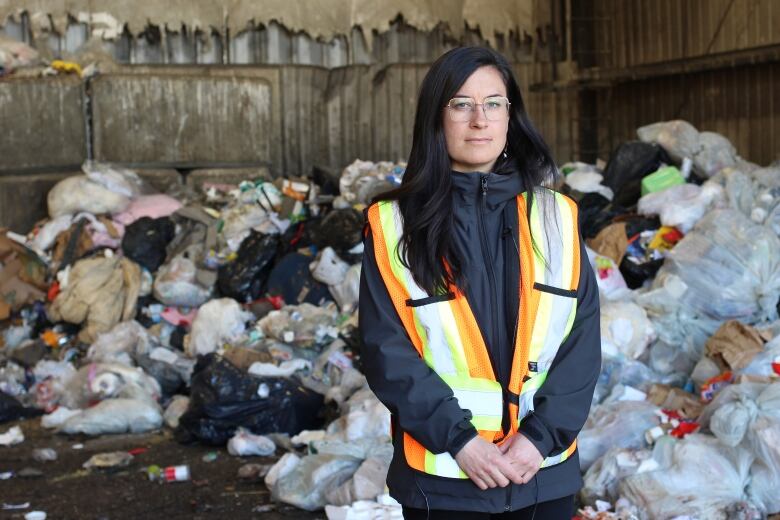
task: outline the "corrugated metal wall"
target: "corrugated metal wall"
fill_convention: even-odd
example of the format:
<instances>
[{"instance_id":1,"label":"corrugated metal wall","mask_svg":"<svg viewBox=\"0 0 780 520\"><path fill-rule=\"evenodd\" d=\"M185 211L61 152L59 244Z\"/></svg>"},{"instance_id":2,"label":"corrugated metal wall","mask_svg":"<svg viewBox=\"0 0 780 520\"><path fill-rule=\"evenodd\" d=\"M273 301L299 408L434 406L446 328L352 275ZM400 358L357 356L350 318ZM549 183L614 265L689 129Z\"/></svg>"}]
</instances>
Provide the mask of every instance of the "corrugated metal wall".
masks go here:
<instances>
[{"instance_id":1,"label":"corrugated metal wall","mask_svg":"<svg viewBox=\"0 0 780 520\"><path fill-rule=\"evenodd\" d=\"M591 89L596 105L597 155L606 159L610 152L623 141L636 138L636 128L659 120L686 119L699 129L721 133L731 140L744 158L760 164L767 164L780 158L780 2L772 0L587 0L579 5L580 11L573 21L591 33L584 36L580 29L573 53L582 66L592 67L586 71L591 81L579 82L576 89Z\"/></svg>"},{"instance_id":2,"label":"corrugated metal wall","mask_svg":"<svg viewBox=\"0 0 780 520\"><path fill-rule=\"evenodd\" d=\"M640 64L667 61L752 48L780 42L780 2L772 0L598 0L594 4L594 32L599 51L596 55L596 65L600 67L627 67Z\"/></svg>"},{"instance_id":3,"label":"corrugated metal wall","mask_svg":"<svg viewBox=\"0 0 780 520\"><path fill-rule=\"evenodd\" d=\"M673 76L621 84L609 90L599 91L598 105L611 114L610 124L600 127L599 140L601 150L610 150L622 141L636 138L636 127L662 120L683 119L691 122L701 131L714 131L722 134L731 140L740 155L749 160L764 165L780 159L780 62L761 65L714 70L685 76Z\"/></svg>"}]
</instances>

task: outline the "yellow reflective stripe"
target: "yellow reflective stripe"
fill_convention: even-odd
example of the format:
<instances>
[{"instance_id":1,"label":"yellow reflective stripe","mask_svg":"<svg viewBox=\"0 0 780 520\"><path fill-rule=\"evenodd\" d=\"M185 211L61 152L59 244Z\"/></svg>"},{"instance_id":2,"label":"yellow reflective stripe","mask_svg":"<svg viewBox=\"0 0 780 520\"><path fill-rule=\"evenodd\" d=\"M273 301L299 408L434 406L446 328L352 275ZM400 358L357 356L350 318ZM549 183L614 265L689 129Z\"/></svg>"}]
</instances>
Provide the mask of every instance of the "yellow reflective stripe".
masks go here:
<instances>
[{"instance_id":1,"label":"yellow reflective stripe","mask_svg":"<svg viewBox=\"0 0 780 520\"><path fill-rule=\"evenodd\" d=\"M500 383L489 379L479 378L473 378L468 376L450 375L445 374L440 376L450 387L468 391L470 390L488 393L495 393L500 396L502 395L502 388Z\"/></svg>"},{"instance_id":2,"label":"yellow reflective stripe","mask_svg":"<svg viewBox=\"0 0 780 520\"><path fill-rule=\"evenodd\" d=\"M546 280L545 255L546 251L546 235L543 231L540 218L539 210L540 204L539 199L535 197L531 210L530 221L530 229L533 239L537 246L538 250L534 249L535 277L535 281L544 284Z\"/></svg>"},{"instance_id":3,"label":"yellow reflective stripe","mask_svg":"<svg viewBox=\"0 0 780 520\"><path fill-rule=\"evenodd\" d=\"M436 304L439 310L439 314L445 337L450 350L453 363L457 373L465 375L469 374L469 370L465 354L463 343L459 333L456 321L452 310L452 306L445 302L440 304Z\"/></svg>"},{"instance_id":4,"label":"yellow reflective stripe","mask_svg":"<svg viewBox=\"0 0 780 520\"><path fill-rule=\"evenodd\" d=\"M543 468L551 466L562 462L570 458L576 449L577 445L576 438L575 441L563 452L555 456L547 457L542 463L540 467Z\"/></svg>"},{"instance_id":5,"label":"yellow reflective stripe","mask_svg":"<svg viewBox=\"0 0 780 520\"><path fill-rule=\"evenodd\" d=\"M472 422L478 430L493 431L500 431L503 412L503 393L500 383L486 379L454 376L445 374L440 376L451 388L461 408L469 410L472 414Z\"/></svg>"},{"instance_id":6,"label":"yellow reflective stripe","mask_svg":"<svg viewBox=\"0 0 780 520\"><path fill-rule=\"evenodd\" d=\"M502 429L502 416L478 416L474 415L470 421L477 430L486 431L496 432Z\"/></svg>"},{"instance_id":7,"label":"yellow reflective stripe","mask_svg":"<svg viewBox=\"0 0 780 520\"><path fill-rule=\"evenodd\" d=\"M530 346L529 361L538 361L543 350L548 332L551 314L553 311L553 305L554 295L550 293L539 291L539 299L536 318L534 322Z\"/></svg>"},{"instance_id":8,"label":"yellow reflective stripe","mask_svg":"<svg viewBox=\"0 0 780 520\"><path fill-rule=\"evenodd\" d=\"M425 456L425 469L426 473L431 474L436 474L436 455L426 449Z\"/></svg>"},{"instance_id":9,"label":"yellow reflective stripe","mask_svg":"<svg viewBox=\"0 0 780 520\"><path fill-rule=\"evenodd\" d=\"M563 195L556 193L555 196L561 218L561 224L560 228L563 242L562 253L562 265L561 272L564 280L570 276L574 268L573 263L574 254L573 250L574 228L573 216L569 204L563 199ZM567 283L562 289L571 289Z\"/></svg>"},{"instance_id":10,"label":"yellow reflective stripe","mask_svg":"<svg viewBox=\"0 0 780 520\"><path fill-rule=\"evenodd\" d=\"M522 395L528 392L536 392L542 385L545 381L548 373L548 371L546 371L533 376L529 380L525 382L521 390L521 395Z\"/></svg>"},{"instance_id":11,"label":"yellow reflective stripe","mask_svg":"<svg viewBox=\"0 0 780 520\"><path fill-rule=\"evenodd\" d=\"M573 323L576 316L577 306L576 304L572 306L564 332L564 337L562 343L565 342L573 326Z\"/></svg>"},{"instance_id":12,"label":"yellow reflective stripe","mask_svg":"<svg viewBox=\"0 0 780 520\"><path fill-rule=\"evenodd\" d=\"M459 478L464 479L469 477L462 471L453 457L448 453L434 454L430 451L426 451L425 466L426 473L449 478Z\"/></svg>"},{"instance_id":13,"label":"yellow reflective stripe","mask_svg":"<svg viewBox=\"0 0 780 520\"><path fill-rule=\"evenodd\" d=\"M407 294L411 292L409 287L408 270L401 262L397 250L400 240L400 236L401 230L397 227L396 209L393 202L382 202L377 206L379 207L380 219L386 244L386 249L389 257L389 262L393 273L406 290ZM429 347L429 342L425 330L421 325L417 313L413 312L415 327L423 345L423 358L430 367L434 367L434 363L432 353Z\"/></svg>"}]
</instances>

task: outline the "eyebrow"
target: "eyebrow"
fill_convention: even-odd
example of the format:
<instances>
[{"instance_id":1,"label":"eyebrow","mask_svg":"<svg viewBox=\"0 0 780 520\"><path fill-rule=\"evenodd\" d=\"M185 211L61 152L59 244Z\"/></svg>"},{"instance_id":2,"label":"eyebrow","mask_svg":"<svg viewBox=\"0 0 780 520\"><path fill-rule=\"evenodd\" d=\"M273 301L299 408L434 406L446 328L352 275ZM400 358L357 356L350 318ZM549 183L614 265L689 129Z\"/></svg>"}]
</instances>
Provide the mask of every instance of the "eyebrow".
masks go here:
<instances>
[{"instance_id":1,"label":"eyebrow","mask_svg":"<svg viewBox=\"0 0 780 520\"><path fill-rule=\"evenodd\" d=\"M498 93L495 94L493 94L486 96L485 97L485 98L494 97L505 97ZM458 97L471 98L472 96L467 95L463 94L457 94L453 97Z\"/></svg>"}]
</instances>

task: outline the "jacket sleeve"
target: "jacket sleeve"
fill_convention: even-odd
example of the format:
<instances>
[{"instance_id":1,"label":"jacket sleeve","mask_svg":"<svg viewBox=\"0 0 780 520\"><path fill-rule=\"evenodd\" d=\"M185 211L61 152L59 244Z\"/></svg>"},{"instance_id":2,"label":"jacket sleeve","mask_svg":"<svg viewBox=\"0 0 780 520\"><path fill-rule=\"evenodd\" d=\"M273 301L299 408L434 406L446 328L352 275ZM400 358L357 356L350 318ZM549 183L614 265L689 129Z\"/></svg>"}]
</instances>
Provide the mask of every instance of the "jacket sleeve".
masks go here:
<instances>
[{"instance_id":1,"label":"jacket sleeve","mask_svg":"<svg viewBox=\"0 0 780 520\"><path fill-rule=\"evenodd\" d=\"M363 369L371 389L382 403L390 410L401 429L411 435L427 449L434 453L448 452L454 457L461 448L478 433L470 421L472 414L467 410L461 409L450 388L420 357L403 326L379 271L375 257L371 230L365 236L359 298L359 326L363 344L361 354Z\"/></svg>"},{"instance_id":2,"label":"jacket sleeve","mask_svg":"<svg viewBox=\"0 0 780 520\"><path fill-rule=\"evenodd\" d=\"M577 295L578 300L575 318L569 335L557 352L544 383L534 396L534 411L522 421L519 429L539 450L543 457L557 454L567 449L576 438L588 416L596 383L601 370L600 313L598 287L581 238L580 279Z\"/></svg>"}]
</instances>

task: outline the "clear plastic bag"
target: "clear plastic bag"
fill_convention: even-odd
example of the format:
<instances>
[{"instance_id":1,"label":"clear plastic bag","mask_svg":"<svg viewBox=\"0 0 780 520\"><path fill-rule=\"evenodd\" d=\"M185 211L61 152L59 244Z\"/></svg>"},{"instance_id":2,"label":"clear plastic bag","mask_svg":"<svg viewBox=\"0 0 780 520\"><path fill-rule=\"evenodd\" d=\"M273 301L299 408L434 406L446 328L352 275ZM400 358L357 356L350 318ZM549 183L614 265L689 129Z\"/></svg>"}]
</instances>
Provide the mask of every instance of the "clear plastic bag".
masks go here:
<instances>
[{"instance_id":1,"label":"clear plastic bag","mask_svg":"<svg viewBox=\"0 0 780 520\"><path fill-rule=\"evenodd\" d=\"M682 233L688 233L694 226L706 213L712 207L724 199L724 190L718 183L708 182L700 186L693 184L683 184L671 187L661 191L645 195L638 201L638 213L644 215L659 215L663 225L677 227Z\"/></svg>"},{"instance_id":2,"label":"clear plastic bag","mask_svg":"<svg viewBox=\"0 0 780 520\"><path fill-rule=\"evenodd\" d=\"M699 141L701 149L694 158L694 165L697 172L708 178L716 174L725 167L734 167L736 164L737 153L735 148L729 140L720 134L713 132L701 132L699 135Z\"/></svg>"},{"instance_id":3,"label":"clear plastic bag","mask_svg":"<svg viewBox=\"0 0 780 520\"><path fill-rule=\"evenodd\" d=\"M284 474L278 477L272 488L272 497L276 500L310 511L321 509L326 503L325 495L330 491L336 489L351 478L360 466L361 460L353 457L329 455L310 455L302 459Z\"/></svg>"},{"instance_id":4,"label":"clear plastic bag","mask_svg":"<svg viewBox=\"0 0 780 520\"><path fill-rule=\"evenodd\" d=\"M639 507L642 520L661 518L674 518L686 515L696 518L723 519L729 518L727 511L737 503L746 500L745 488L749 481L749 469L753 459L752 453L744 449L727 447L714 438L693 433L678 442L666 437L669 442L659 442L654 451L654 457L662 467L656 471L645 472L626 477L618 485L619 494Z\"/></svg>"},{"instance_id":5,"label":"clear plastic bag","mask_svg":"<svg viewBox=\"0 0 780 520\"><path fill-rule=\"evenodd\" d=\"M736 210L713 210L699 222L694 230L683 238L671 252L659 274L661 284L665 275L674 274L685 284L685 290L676 304L687 308L695 314L721 322L732 319L750 323L777 319L777 303L780 296L780 239L770 230L754 223ZM658 278L652 287L658 287Z\"/></svg>"},{"instance_id":6,"label":"clear plastic bag","mask_svg":"<svg viewBox=\"0 0 780 520\"><path fill-rule=\"evenodd\" d=\"M209 299L211 292L211 288L204 288L196 282L196 275L197 269L193 261L183 254L175 257L168 263L162 266L158 271L153 288L155 298L166 305L188 307L198 307Z\"/></svg>"},{"instance_id":7,"label":"clear plastic bag","mask_svg":"<svg viewBox=\"0 0 780 520\"><path fill-rule=\"evenodd\" d=\"M694 126L687 122L682 120L671 120L673 121L660 122L644 126L637 129L637 134L640 140L644 142L653 142L661 145L674 160L680 162L685 158L692 158L700 151L701 147L698 130Z\"/></svg>"},{"instance_id":8,"label":"clear plastic bag","mask_svg":"<svg viewBox=\"0 0 780 520\"><path fill-rule=\"evenodd\" d=\"M578 447L581 469L585 471L611 448L641 448L645 446L645 432L659 423L656 415L657 407L651 403L644 401L618 401L613 403L596 406L591 411L590 415L578 437Z\"/></svg>"}]
</instances>

